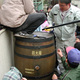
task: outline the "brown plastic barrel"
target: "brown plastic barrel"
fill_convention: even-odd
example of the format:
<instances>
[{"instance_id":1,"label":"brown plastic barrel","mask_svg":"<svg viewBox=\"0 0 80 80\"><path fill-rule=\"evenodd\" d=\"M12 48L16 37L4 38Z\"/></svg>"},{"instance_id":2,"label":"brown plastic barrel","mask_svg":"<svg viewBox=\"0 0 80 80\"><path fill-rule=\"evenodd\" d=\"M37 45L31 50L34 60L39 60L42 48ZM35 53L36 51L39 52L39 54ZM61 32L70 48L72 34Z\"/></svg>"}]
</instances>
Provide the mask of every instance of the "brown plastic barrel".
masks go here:
<instances>
[{"instance_id":1,"label":"brown plastic barrel","mask_svg":"<svg viewBox=\"0 0 80 80\"><path fill-rule=\"evenodd\" d=\"M23 75L24 76L29 80L51 80L52 74L53 74L56 63L55 47L54 42L54 38L53 34L51 34L44 32L36 32L32 33L35 34L39 36L42 36L40 37L32 37L28 38L17 36L19 37L15 36L16 40L15 41L15 56L14 58L15 62L15 66L20 70Z\"/></svg>"}]
</instances>

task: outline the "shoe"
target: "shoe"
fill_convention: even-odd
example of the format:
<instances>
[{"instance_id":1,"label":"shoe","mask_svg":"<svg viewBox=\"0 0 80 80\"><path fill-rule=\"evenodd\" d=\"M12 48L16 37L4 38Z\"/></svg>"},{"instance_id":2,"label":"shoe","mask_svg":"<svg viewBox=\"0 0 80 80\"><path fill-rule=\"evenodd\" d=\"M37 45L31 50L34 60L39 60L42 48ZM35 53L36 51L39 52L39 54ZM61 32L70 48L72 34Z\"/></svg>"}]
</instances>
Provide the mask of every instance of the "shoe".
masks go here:
<instances>
[{"instance_id":1,"label":"shoe","mask_svg":"<svg viewBox=\"0 0 80 80\"><path fill-rule=\"evenodd\" d=\"M29 34L25 31L21 31L17 33L13 36L19 37L28 38L33 38L34 36L34 34Z\"/></svg>"},{"instance_id":2,"label":"shoe","mask_svg":"<svg viewBox=\"0 0 80 80\"><path fill-rule=\"evenodd\" d=\"M24 35L29 34L25 31L22 31L15 33L21 36L26 36Z\"/></svg>"}]
</instances>

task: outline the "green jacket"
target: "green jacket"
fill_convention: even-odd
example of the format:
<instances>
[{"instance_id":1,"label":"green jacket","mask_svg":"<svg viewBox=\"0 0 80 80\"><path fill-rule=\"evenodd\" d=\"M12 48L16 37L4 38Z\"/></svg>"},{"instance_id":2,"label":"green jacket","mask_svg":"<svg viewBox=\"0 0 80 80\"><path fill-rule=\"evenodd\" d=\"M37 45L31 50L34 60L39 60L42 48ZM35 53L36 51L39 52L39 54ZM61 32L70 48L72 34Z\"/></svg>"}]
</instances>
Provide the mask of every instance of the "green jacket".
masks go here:
<instances>
[{"instance_id":1,"label":"green jacket","mask_svg":"<svg viewBox=\"0 0 80 80\"><path fill-rule=\"evenodd\" d=\"M65 72L59 77L59 80L80 80L80 65L76 68L75 69L68 66L68 65L65 60L67 59L64 57L61 58L64 68L65 68Z\"/></svg>"}]
</instances>

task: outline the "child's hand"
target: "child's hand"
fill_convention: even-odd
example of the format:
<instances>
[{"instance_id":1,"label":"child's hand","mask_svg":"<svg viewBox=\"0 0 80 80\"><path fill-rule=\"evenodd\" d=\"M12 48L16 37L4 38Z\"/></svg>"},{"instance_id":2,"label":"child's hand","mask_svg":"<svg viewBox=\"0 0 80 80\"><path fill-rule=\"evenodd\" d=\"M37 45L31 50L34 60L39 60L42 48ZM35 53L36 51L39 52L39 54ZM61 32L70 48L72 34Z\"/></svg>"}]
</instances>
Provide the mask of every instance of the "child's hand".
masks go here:
<instances>
[{"instance_id":1,"label":"child's hand","mask_svg":"<svg viewBox=\"0 0 80 80\"><path fill-rule=\"evenodd\" d=\"M27 80L27 79L23 77L21 80Z\"/></svg>"},{"instance_id":2,"label":"child's hand","mask_svg":"<svg viewBox=\"0 0 80 80\"><path fill-rule=\"evenodd\" d=\"M53 74L52 79L52 80L57 79L58 79L57 75L55 74Z\"/></svg>"},{"instance_id":3,"label":"child's hand","mask_svg":"<svg viewBox=\"0 0 80 80\"><path fill-rule=\"evenodd\" d=\"M58 49L57 52L58 53L60 57L64 57L63 56L61 49Z\"/></svg>"}]
</instances>

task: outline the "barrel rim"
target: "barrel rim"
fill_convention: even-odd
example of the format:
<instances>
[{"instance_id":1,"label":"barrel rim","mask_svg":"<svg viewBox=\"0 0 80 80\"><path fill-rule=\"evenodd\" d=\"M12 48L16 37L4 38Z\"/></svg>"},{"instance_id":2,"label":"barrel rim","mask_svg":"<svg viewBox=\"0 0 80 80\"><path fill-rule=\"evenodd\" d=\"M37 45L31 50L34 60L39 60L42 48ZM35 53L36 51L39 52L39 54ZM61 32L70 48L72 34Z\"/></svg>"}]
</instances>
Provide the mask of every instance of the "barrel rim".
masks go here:
<instances>
[{"instance_id":1,"label":"barrel rim","mask_svg":"<svg viewBox=\"0 0 80 80\"><path fill-rule=\"evenodd\" d=\"M45 42L50 41L54 39L54 37L43 39L37 39L25 38L16 37L16 41L29 42Z\"/></svg>"}]
</instances>

